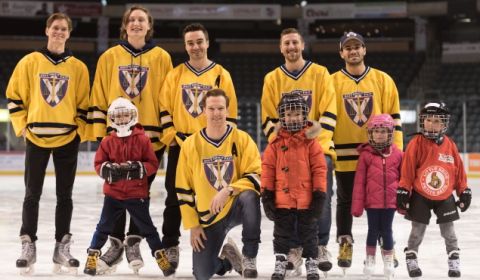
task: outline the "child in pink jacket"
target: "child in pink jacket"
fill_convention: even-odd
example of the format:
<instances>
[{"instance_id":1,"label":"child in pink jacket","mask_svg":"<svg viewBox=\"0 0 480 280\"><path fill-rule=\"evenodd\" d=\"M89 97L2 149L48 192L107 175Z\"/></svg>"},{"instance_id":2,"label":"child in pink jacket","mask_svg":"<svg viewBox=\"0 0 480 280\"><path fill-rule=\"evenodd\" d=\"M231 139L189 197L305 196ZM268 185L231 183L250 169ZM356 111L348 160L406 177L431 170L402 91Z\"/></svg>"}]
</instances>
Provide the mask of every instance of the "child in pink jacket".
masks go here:
<instances>
[{"instance_id":1,"label":"child in pink jacket","mask_svg":"<svg viewBox=\"0 0 480 280\"><path fill-rule=\"evenodd\" d=\"M394 122L390 115L386 114L380 114L372 117L367 126L369 143L358 146L358 150L360 155L356 171L352 200L351 212L353 216L358 217L362 215L364 208L367 212L368 224L368 232L366 246L366 257L364 270L364 274L368 277L373 273L375 264L375 257L377 241L380 237L383 241L382 247L383 247L382 253L384 264L384 273L388 280L392 277L394 272L392 224L396 208L396 192L399 182L402 157L402 152L394 145L392 145L392 138L394 127Z\"/></svg>"}]
</instances>

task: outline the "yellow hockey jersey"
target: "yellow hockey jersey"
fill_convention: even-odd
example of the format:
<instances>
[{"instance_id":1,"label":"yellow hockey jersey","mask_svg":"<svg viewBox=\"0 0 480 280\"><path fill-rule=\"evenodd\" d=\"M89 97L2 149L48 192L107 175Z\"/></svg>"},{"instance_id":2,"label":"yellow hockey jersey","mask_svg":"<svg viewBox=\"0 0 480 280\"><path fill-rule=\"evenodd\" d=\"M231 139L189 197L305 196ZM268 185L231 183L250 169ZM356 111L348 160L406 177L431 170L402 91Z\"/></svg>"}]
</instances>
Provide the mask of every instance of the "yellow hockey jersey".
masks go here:
<instances>
[{"instance_id":1,"label":"yellow hockey jersey","mask_svg":"<svg viewBox=\"0 0 480 280\"><path fill-rule=\"evenodd\" d=\"M303 96L310 108L310 112L308 118L320 122L322 129L318 139L325 154L335 157L335 153L332 140L333 133L336 125L336 116L337 112L335 100L335 93L331 76L326 68L310 61L306 61L304 67L296 73L289 72L284 65L281 66L272 71L265 76L261 101L262 111L262 129L269 142L274 138L275 132L275 126L279 121L279 117L277 111L277 107L283 95L286 94L297 93Z\"/></svg>"},{"instance_id":2,"label":"yellow hockey jersey","mask_svg":"<svg viewBox=\"0 0 480 280\"><path fill-rule=\"evenodd\" d=\"M78 133L82 142L86 139L85 131L87 119L88 101L90 86L88 70L85 64L76 58L67 50L61 55L52 54L46 48L41 51L32 52L21 59L16 66L7 87L6 94L10 116L15 133L18 137L22 136L22 132L26 127L26 138L39 147L52 148L59 147L71 142Z\"/></svg>"},{"instance_id":3,"label":"yellow hockey jersey","mask_svg":"<svg viewBox=\"0 0 480 280\"><path fill-rule=\"evenodd\" d=\"M202 109L199 104L210 89L217 88L224 90L229 99L229 103L227 121L234 125L236 124L237 112L237 101L234 86L229 72L220 65L213 62L203 70L198 71L187 62L177 66L168 74L161 92L160 102L161 106L161 118L163 129L163 135L162 142L169 146L173 139L181 146L186 137L198 131L202 128L206 126L206 120Z\"/></svg>"},{"instance_id":4,"label":"yellow hockey jersey","mask_svg":"<svg viewBox=\"0 0 480 280\"><path fill-rule=\"evenodd\" d=\"M164 146L160 141L162 134L162 129L160 121L160 91L168 72L173 68L170 55L163 49L148 42L142 50L135 50L127 41L109 49L101 55L98 61L95 77L92 89L89 112L90 132L89 139L94 140L100 140L111 130L106 116L109 105L118 97L124 97L132 101L138 109L139 115L139 122L144 128L151 141L155 152Z\"/></svg>"},{"instance_id":5,"label":"yellow hockey jersey","mask_svg":"<svg viewBox=\"0 0 480 280\"><path fill-rule=\"evenodd\" d=\"M350 75L345 69L338 71L332 75L337 95L337 126L333 137L337 155L337 159L335 167L337 171L355 171L359 155L356 149L359 144L368 142L367 131L367 123L372 115L384 113L390 114L395 122L395 128L393 138L393 142L401 151L403 148L403 135L401 127L399 97L397 89L393 80L389 75L381 71L367 66L365 72L359 77Z\"/></svg>"},{"instance_id":6,"label":"yellow hockey jersey","mask_svg":"<svg viewBox=\"0 0 480 280\"><path fill-rule=\"evenodd\" d=\"M230 197L220 213L212 215L209 210L213 197L222 189L230 185L237 191L254 190L259 194L260 186L261 161L257 146L247 133L228 125L227 132L220 140L213 140L208 137L203 129L188 137L183 144L178 161L176 180L176 190L181 212L184 228L189 229L199 226L207 227L219 221L229 213L234 197Z\"/></svg>"}]
</instances>

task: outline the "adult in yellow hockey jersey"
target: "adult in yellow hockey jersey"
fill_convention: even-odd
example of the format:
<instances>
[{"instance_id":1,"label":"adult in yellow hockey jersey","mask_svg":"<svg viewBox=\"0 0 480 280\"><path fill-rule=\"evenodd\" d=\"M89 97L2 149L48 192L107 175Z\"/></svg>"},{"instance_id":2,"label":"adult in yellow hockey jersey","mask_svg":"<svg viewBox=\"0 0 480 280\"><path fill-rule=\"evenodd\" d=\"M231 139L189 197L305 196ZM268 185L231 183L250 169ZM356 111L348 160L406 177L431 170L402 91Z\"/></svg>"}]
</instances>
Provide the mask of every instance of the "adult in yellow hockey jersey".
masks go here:
<instances>
[{"instance_id":1,"label":"adult in yellow hockey jersey","mask_svg":"<svg viewBox=\"0 0 480 280\"><path fill-rule=\"evenodd\" d=\"M257 278L256 260L260 239L260 224L261 216L259 199L261 162L257 146L248 134L227 123L229 99L225 92L221 89L213 89L206 93L201 104L207 122L207 126L186 139L182 146L178 163L178 170L176 180L176 191L180 207L184 228L190 231L190 240L193 251L193 274L197 280L209 279L215 274L222 275L234 269L245 278ZM224 245L220 254L220 249L229 230L242 223L243 228L242 233L243 249L241 254L231 239Z\"/></svg>"},{"instance_id":2,"label":"adult in yellow hockey jersey","mask_svg":"<svg viewBox=\"0 0 480 280\"><path fill-rule=\"evenodd\" d=\"M162 129L160 121L160 106L159 101L160 91L168 72L173 68L170 55L163 49L155 45L152 39L154 26L153 19L148 10L141 6L130 6L123 15L120 36L122 40L118 45L112 47L103 53L99 58L91 94L89 113L91 123L90 136L92 140L100 140L113 129L106 120L107 109L112 102L119 97L127 98L137 107L140 123L149 137L158 160L161 161L165 148L160 140L162 136ZM128 262L135 271L144 265L137 247L142 238L138 229L131 218L126 239L124 234L126 219L125 213L119 219L110 238L111 245L107 252L100 257L101 271L111 269L122 260L121 256L124 248L123 243L125 237L125 248ZM156 173L148 177L149 187L155 177Z\"/></svg>"},{"instance_id":3,"label":"adult in yellow hockey jersey","mask_svg":"<svg viewBox=\"0 0 480 280\"><path fill-rule=\"evenodd\" d=\"M177 268L179 257L178 243L179 244L181 218L179 206L175 190L175 178L180 150L183 143L188 136L198 131L206 125L205 115L200 104L209 90L216 88L222 88L231 101L227 113L227 120L234 126L237 116L237 101L232 80L228 71L208 58L207 52L209 45L209 35L204 26L198 23L194 23L184 27L183 36L186 51L189 56L189 60L177 66L168 74L162 89L160 100L161 108L161 117L163 128L163 143L168 146L168 161L165 182L167 194L163 216L163 242L170 262Z\"/></svg>"},{"instance_id":4,"label":"adult in yellow hockey jersey","mask_svg":"<svg viewBox=\"0 0 480 280\"><path fill-rule=\"evenodd\" d=\"M18 137L24 137L26 143L25 160L25 183L26 187L22 215L22 225L20 231L22 246L22 254L15 265L24 272L34 272L30 269L37 259L35 245L38 222L39 203L42 192L45 174L50 155L52 155L56 174L56 192L57 202L55 216L55 232L54 237L56 241L53 258L55 265L54 271L58 271L62 266L79 267L79 262L70 255L69 248L71 240L70 227L73 206L72 199L72 192L77 166L77 158L80 141L86 141L85 133L90 85L88 71L85 64L73 56L71 51L65 47L72 30L71 18L62 13L54 13L47 19L45 32L48 39L46 47L28 54L19 61L9 81L6 94L10 116L15 133Z\"/></svg>"},{"instance_id":5,"label":"adult in yellow hockey jersey","mask_svg":"<svg viewBox=\"0 0 480 280\"><path fill-rule=\"evenodd\" d=\"M327 166L327 195L321 216L318 220L319 270L328 271L332 266L327 249L331 224L331 203L333 179L333 165L332 161L335 157L335 152L333 148L332 136L336 125L336 112L335 93L331 76L325 67L304 59L302 53L305 47L303 38L297 29L287 28L282 31L280 37L280 50L285 58L285 63L272 71L265 76L261 101L262 107L262 128L269 141L274 140L275 126L279 124L279 117L276 109L282 96L286 94L297 93L304 97L310 109L308 119L320 122L322 128L318 140L325 155ZM289 269L297 269L301 264L300 242L296 241L292 246L298 246L291 250L288 257L289 261Z\"/></svg>"},{"instance_id":6,"label":"adult in yellow hockey jersey","mask_svg":"<svg viewBox=\"0 0 480 280\"><path fill-rule=\"evenodd\" d=\"M340 251L338 262L339 267L347 268L351 266L352 248L352 222L351 207L353 187L355 172L359 155L356 149L360 144L368 142L367 131L367 123L371 116L384 113L391 115L395 122L395 128L392 142L401 150L403 146L398 92L394 82L389 75L381 71L365 65L364 60L366 53L364 38L359 33L349 32L340 38L340 56L345 62L345 67L332 75L337 96L337 126L333 137L337 156L337 160L335 165L337 188L337 213L336 217L337 231L337 238L340 245Z\"/></svg>"}]
</instances>

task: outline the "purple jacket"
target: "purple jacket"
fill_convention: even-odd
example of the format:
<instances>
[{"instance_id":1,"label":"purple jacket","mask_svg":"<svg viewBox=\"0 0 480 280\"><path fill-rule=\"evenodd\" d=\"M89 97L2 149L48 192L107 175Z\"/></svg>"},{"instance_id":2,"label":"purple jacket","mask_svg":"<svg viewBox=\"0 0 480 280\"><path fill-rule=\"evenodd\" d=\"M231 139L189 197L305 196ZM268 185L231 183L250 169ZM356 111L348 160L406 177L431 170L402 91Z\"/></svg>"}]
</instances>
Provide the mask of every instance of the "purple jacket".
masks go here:
<instances>
[{"instance_id":1,"label":"purple jacket","mask_svg":"<svg viewBox=\"0 0 480 280\"><path fill-rule=\"evenodd\" d=\"M401 164L403 153L394 145L391 146L391 154L386 157L382 155L368 144L362 144L357 149L360 155L355 176L352 200L351 214L356 217L360 217L363 213L363 209L370 208L391 208L396 209L396 192L400 177Z\"/></svg>"}]
</instances>

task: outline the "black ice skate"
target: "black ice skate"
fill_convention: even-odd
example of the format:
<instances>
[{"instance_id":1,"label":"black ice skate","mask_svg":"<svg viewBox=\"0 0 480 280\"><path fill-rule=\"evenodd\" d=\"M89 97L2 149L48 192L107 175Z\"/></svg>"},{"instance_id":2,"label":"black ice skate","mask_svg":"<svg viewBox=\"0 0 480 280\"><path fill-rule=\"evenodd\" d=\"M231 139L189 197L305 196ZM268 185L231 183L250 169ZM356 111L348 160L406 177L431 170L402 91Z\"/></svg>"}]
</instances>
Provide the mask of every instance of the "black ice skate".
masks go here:
<instances>
[{"instance_id":1,"label":"black ice skate","mask_svg":"<svg viewBox=\"0 0 480 280\"><path fill-rule=\"evenodd\" d=\"M271 277L271 280L283 280L285 279L286 269L288 261L287 260L287 256L284 254L275 254L276 258L274 272Z\"/></svg>"},{"instance_id":2,"label":"black ice skate","mask_svg":"<svg viewBox=\"0 0 480 280\"><path fill-rule=\"evenodd\" d=\"M416 252L412 250L408 250L408 248L405 248L406 260L407 268L409 275L412 279L417 279L421 277L422 276L422 272L418 265L417 253Z\"/></svg>"},{"instance_id":3,"label":"black ice skate","mask_svg":"<svg viewBox=\"0 0 480 280\"><path fill-rule=\"evenodd\" d=\"M56 242L54 250L53 260L54 264L53 272L57 274L67 273L75 275L78 274L79 261L73 257L70 253L70 246L73 242L71 239L71 234L65 234L60 242Z\"/></svg>"},{"instance_id":4,"label":"black ice skate","mask_svg":"<svg viewBox=\"0 0 480 280\"><path fill-rule=\"evenodd\" d=\"M22 275L32 275L34 272L34 265L36 261L36 249L35 242L32 242L30 237L27 235L21 235L20 237L22 245L22 253L20 257L16 260L16 267L19 268L21 276Z\"/></svg>"},{"instance_id":5,"label":"black ice skate","mask_svg":"<svg viewBox=\"0 0 480 280\"><path fill-rule=\"evenodd\" d=\"M338 265L341 269L342 268L344 276L346 274L346 270L351 267L352 262L353 246L353 240L351 236L347 235L341 235L343 236L339 236L338 240L340 244L339 245Z\"/></svg>"},{"instance_id":6,"label":"black ice skate","mask_svg":"<svg viewBox=\"0 0 480 280\"><path fill-rule=\"evenodd\" d=\"M142 239L142 237L137 235L130 235L126 237L125 242L125 251L127 260L129 264L129 267L133 270L135 274L138 274L140 269L144 266L143 257L142 259L140 248L140 243Z\"/></svg>"},{"instance_id":7,"label":"black ice skate","mask_svg":"<svg viewBox=\"0 0 480 280\"><path fill-rule=\"evenodd\" d=\"M177 246L173 246L171 247L165 249L165 250L168 260L175 269L178 267L179 261L179 247Z\"/></svg>"},{"instance_id":8,"label":"black ice skate","mask_svg":"<svg viewBox=\"0 0 480 280\"><path fill-rule=\"evenodd\" d=\"M306 272L307 275L306 276L307 280L318 280L320 279L316 260L312 258L308 258L305 262Z\"/></svg>"},{"instance_id":9,"label":"black ice skate","mask_svg":"<svg viewBox=\"0 0 480 280\"><path fill-rule=\"evenodd\" d=\"M459 251L457 250L452 250L448 255L448 264L449 268L448 275L450 278L457 278L461 277L460 266Z\"/></svg>"},{"instance_id":10,"label":"black ice skate","mask_svg":"<svg viewBox=\"0 0 480 280\"><path fill-rule=\"evenodd\" d=\"M115 272L118 264L123 260L124 244L120 239L110 236L109 238L110 242L110 246L107 250L99 259L97 265L97 274L100 275L105 274L109 274Z\"/></svg>"}]
</instances>

